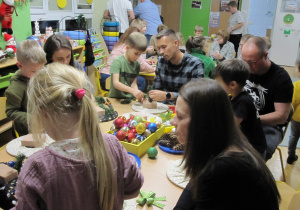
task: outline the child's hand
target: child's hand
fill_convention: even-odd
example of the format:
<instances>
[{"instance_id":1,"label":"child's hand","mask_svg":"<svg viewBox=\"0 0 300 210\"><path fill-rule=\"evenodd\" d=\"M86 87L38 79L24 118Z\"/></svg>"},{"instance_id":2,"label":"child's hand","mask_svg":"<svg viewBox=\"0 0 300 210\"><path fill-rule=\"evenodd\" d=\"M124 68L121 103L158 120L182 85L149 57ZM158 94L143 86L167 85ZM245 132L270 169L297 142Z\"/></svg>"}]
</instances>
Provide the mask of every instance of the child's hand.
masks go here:
<instances>
[{"instance_id":1,"label":"child's hand","mask_svg":"<svg viewBox=\"0 0 300 210\"><path fill-rule=\"evenodd\" d=\"M150 47L147 47L146 51L151 52L155 49L154 48L153 46L148 46Z\"/></svg>"},{"instance_id":2,"label":"child's hand","mask_svg":"<svg viewBox=\"0 0 300 210\"><path fill-rule=\"evenodd\" d=\"M138 101L142 101L144 97L144 93L141 91L137 89L135 89L133 93L132 93L137 100L138 98Z\"/></svg>"}]
</instances>

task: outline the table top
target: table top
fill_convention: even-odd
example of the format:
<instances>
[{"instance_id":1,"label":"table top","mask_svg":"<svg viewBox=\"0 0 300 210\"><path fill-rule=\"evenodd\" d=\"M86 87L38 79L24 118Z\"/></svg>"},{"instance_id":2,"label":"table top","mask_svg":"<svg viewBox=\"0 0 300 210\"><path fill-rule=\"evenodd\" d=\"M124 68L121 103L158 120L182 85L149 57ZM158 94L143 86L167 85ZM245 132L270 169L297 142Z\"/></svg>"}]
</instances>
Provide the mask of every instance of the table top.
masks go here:
<instances>
[{"instance_id":1,"label":"table top","mask_svg":"<svg viewBox=\"0 0 300 210\"><path fill-rule=\"evenodd\" d=\"M167 201L162 201L160 202L167 205L163 209L172 209L176 204L178 199L182 192L182 189L176 186L169 181L166 174L167 167L169 166L171 162L180 159L182 159L183 155L175 155L166 153L163 151L156 145L158 152L157 159L150 159L145 155L141 157L141 170L144 177L144 184L141 189L142 190L155 192L157 197L166 196ZM120 115L125 114L123 113L133 112L131 106L133 102L129 104L121 104L120 100L111 98L108 100L110 100L114 108L118 113ZM8 154L4 146L0 153L0 162L13 161L14 157ZM105 132L109 130L112 124L112 120L108 122L100 123L101 132ZM161 209L155 206L147 207L147 205L141 206L137 205L137 209Z\"/></svg>"}]
</instances>

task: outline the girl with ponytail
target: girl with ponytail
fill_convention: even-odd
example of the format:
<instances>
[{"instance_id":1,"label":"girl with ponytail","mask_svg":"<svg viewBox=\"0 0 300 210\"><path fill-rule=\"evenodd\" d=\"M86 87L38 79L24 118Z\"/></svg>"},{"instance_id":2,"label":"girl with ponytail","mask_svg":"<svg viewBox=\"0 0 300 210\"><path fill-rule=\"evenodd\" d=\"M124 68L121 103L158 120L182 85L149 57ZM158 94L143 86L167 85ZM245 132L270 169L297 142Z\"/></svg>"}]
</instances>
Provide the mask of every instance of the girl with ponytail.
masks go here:
<instances>
[{"instance_id":1,"label":"girl with ponytail","mask_svg":"<svg viewBox=\"0 0 300 210\"><path fill-rule=\"evenodd\" d=\"M101 209L105 210L122 209L124 199L133 198L137 196L143 183L143 177L136 165L135 160L128 155L126 150L113 135L101 134L98 117L93 104L93 96L89 89L90 85L83 72L74 70L70 65L51 63L37 73L30 82L28 89L28 108L29 118L28 122L30 130L36 142L43 144L46 135L50 136L55 141L44 149L37 152L28 158L21 171L16 189L16 195L18 199L16 209Z\"/></svg>"}]
</instances>

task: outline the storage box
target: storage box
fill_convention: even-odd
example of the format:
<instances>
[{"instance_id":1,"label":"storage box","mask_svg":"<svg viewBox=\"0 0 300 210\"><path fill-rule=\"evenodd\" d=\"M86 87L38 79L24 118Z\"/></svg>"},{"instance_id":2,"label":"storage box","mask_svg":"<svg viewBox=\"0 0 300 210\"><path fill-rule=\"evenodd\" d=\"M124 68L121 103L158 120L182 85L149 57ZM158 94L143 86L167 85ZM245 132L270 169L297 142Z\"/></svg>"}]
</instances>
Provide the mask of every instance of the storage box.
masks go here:
<instances>
[{"instance_id":1,"label":"storage box","mask_svg":"<svg viewBox=\"0 0 300 210\"><path fill-rule=\"evenodd\" d=\"M10 85L10 81L11 77L15 74L13 73L9 73L8 75L1 77L0 78L0 89L3 88L8 87Z\"/></svg>"},{"instance_id":2,"label":"storage box","mask_svg":"<svg viewBox=\"0 0 300 210\"><path fill-rule=\"evenodd\" d=\"M122 145L126 148L127 151L137 155L139 157L140 157L146 153L150 147L154 146L159 138L164 134L165 129L164 125L160 125L162 126L158 129L157 129L155 133L153 133L143 141L138 144L138 145L122 141L120 141Z\"/></svg>"}]
</instances>

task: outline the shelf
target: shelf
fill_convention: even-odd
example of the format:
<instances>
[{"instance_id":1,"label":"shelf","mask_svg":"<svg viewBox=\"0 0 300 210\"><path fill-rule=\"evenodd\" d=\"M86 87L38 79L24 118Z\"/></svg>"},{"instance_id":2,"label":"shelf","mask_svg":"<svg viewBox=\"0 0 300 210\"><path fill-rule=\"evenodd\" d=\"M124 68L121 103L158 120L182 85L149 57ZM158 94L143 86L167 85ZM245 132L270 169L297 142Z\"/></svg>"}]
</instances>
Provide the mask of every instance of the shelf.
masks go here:
<instances>
[{"instance_id":1,"label":"shelf","mask_svg":"<svg viewBox=\"0 0 300 210\"><path fill-rule=\"evenodd\" d=\"M92 52L96 53L94 52L99 52L103 51L103 48L99 48L101 49L97 49Z\"/></svg>"}]
</instances>

